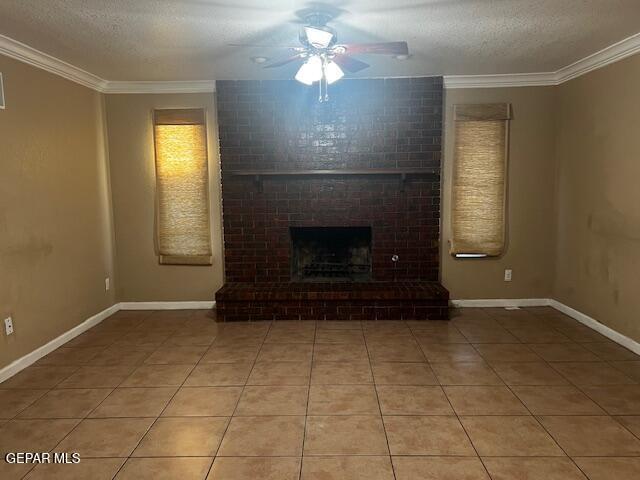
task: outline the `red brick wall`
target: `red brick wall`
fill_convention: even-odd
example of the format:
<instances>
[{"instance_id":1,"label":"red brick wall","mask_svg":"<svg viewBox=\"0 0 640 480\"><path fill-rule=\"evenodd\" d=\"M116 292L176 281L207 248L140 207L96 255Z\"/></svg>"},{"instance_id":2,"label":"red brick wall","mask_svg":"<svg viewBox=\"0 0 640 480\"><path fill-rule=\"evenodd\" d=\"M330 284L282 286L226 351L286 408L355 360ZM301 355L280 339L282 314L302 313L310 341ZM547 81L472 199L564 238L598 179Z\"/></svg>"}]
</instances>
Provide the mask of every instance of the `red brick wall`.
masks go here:
<instances>
[{"instance_id":1,"label":"red brick wall","mask_svg":"<svg viewBox=\"0 0 640 480\"><path fill-rule=\"evenodd\" d=\"M317 89L303 86L294 81L217 81L217 98L223 183L223 208L226 282L290 281L289 226L372 226L373 280L439 280L440 169L442 125L442 79L438 77L374 80L344 80L329 88L330 100L326 103L317 102ZM252 178L228 175L229 170L364 169L370 168L434 168L436 175L409 177L403 191L396 176L284 177L265 178L262 192ZM390 260L393 254L400 256L396 265Z\"/></svg>"}]
</instances>

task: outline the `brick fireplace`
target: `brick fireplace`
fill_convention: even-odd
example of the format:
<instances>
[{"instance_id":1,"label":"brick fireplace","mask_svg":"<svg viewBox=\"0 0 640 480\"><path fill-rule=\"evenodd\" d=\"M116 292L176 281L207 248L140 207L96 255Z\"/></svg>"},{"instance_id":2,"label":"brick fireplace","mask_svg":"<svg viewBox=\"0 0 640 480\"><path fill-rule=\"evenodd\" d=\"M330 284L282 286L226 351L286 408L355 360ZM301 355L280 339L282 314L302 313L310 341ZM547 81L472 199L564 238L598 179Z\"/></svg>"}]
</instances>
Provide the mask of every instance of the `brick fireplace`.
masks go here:
<instances>
[{"instance_id":1,"label":"brick fireplace","mask_svg":"<svg viewBox=\"0 0 640 480\"><path fill-rule=\"evenodd\" d=\"M367 80L344 80L330 87L328 102L318 102L316 90L291 81L218 81L217 98L222 176L226 284L215 294L219 320L298 319L422 319L447 317L448 292L439 284L440 171L442 127L442 78L436 77L420 78Z\"/></svg>"}]
</instances>

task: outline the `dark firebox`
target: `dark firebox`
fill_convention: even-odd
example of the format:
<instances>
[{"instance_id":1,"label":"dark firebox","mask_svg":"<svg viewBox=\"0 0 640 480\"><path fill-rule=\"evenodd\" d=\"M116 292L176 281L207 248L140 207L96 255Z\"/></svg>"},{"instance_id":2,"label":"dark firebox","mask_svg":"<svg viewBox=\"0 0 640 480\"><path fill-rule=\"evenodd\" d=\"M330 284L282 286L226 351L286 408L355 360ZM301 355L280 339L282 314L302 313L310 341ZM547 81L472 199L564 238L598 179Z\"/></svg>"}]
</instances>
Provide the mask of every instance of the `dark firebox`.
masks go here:
<instances>
[{"instance_id":1,"label":"dark firebox","mask_svg":"<svg viewBox=\"0 0 640 480\"><path fill-rule=\"evenodd\" d=\"M292 247L291 266L291 276L293 281L356 282L371 281L371 227L291 227L290 234Z\"/></svg>"}]
</instances>

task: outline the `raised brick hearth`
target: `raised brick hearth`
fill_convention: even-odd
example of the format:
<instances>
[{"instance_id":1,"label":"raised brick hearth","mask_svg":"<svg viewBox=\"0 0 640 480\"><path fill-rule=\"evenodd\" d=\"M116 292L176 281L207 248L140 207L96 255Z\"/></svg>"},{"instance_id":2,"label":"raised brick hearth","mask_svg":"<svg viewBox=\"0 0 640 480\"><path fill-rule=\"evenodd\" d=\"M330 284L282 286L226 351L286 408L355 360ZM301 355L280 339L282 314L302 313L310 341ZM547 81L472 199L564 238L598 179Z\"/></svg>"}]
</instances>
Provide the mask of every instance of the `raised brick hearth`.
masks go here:
<instances>
[{"instance_id":1,"label":"raised brick hearth","mask_svg":"<svg viewBox=\"0 0 640 480\"><path fill-rule=\"evenodd\" d=\"M222 173L226 284L216 295L218 318L223 321L261 319L373 319L446 318L448 294L439 283L439 239L442 106L442 81L441 77L375 80L344 80L330 87L330 102L318 103L316 90L291 81L218 81L217 96ZM292 227L368 227L371 231L370 268L369 283L292 283Z\"/></svg>"},{"instance_id":2,"label":"raised brick hearth","mask_svg":"<svg viewBox=\"0 0 640 480\"><path fill-rule=\"evenodd\" d=\"M293 320L339 320L440 319L447 318L448 291L436 282L417 282L401 281L397 282L338 283L228 283L216 294L217 305L217 315L227 321L284 319Z\"/></svg>"}]
</instances>

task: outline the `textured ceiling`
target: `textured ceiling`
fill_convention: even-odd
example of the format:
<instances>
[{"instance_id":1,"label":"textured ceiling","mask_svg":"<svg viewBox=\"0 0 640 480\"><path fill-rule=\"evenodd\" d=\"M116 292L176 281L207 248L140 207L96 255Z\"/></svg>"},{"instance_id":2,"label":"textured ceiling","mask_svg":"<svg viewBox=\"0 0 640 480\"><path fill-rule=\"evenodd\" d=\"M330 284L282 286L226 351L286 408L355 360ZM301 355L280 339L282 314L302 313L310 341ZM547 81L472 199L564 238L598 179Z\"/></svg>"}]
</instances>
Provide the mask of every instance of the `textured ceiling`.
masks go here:
<instances>
[{"instance_id":1,"label":"textured ceiling","mask_svg":"<svg viewBox=\"0 0 640 480\"><path fill-rule=\"evenodd\" d=\"M308 6L309 2L284 0L0 0L0 33L8 36L109 80L147 80L151 81L235 79L291 78L296 66L265 71L248 59L253 56L279 57L282 52L269 48L229 47L231 43L254 43L276 45L295 45L299 26L295 12ZM340 9L339 17L330 24L337 29L341 42L355 42L407 40L412 58L402 61L386 57L359 56L373 65L359 76L464 75L554 71L640 31L640 0L345 0L325 2Z\"/></svg>"}]
</instances>

